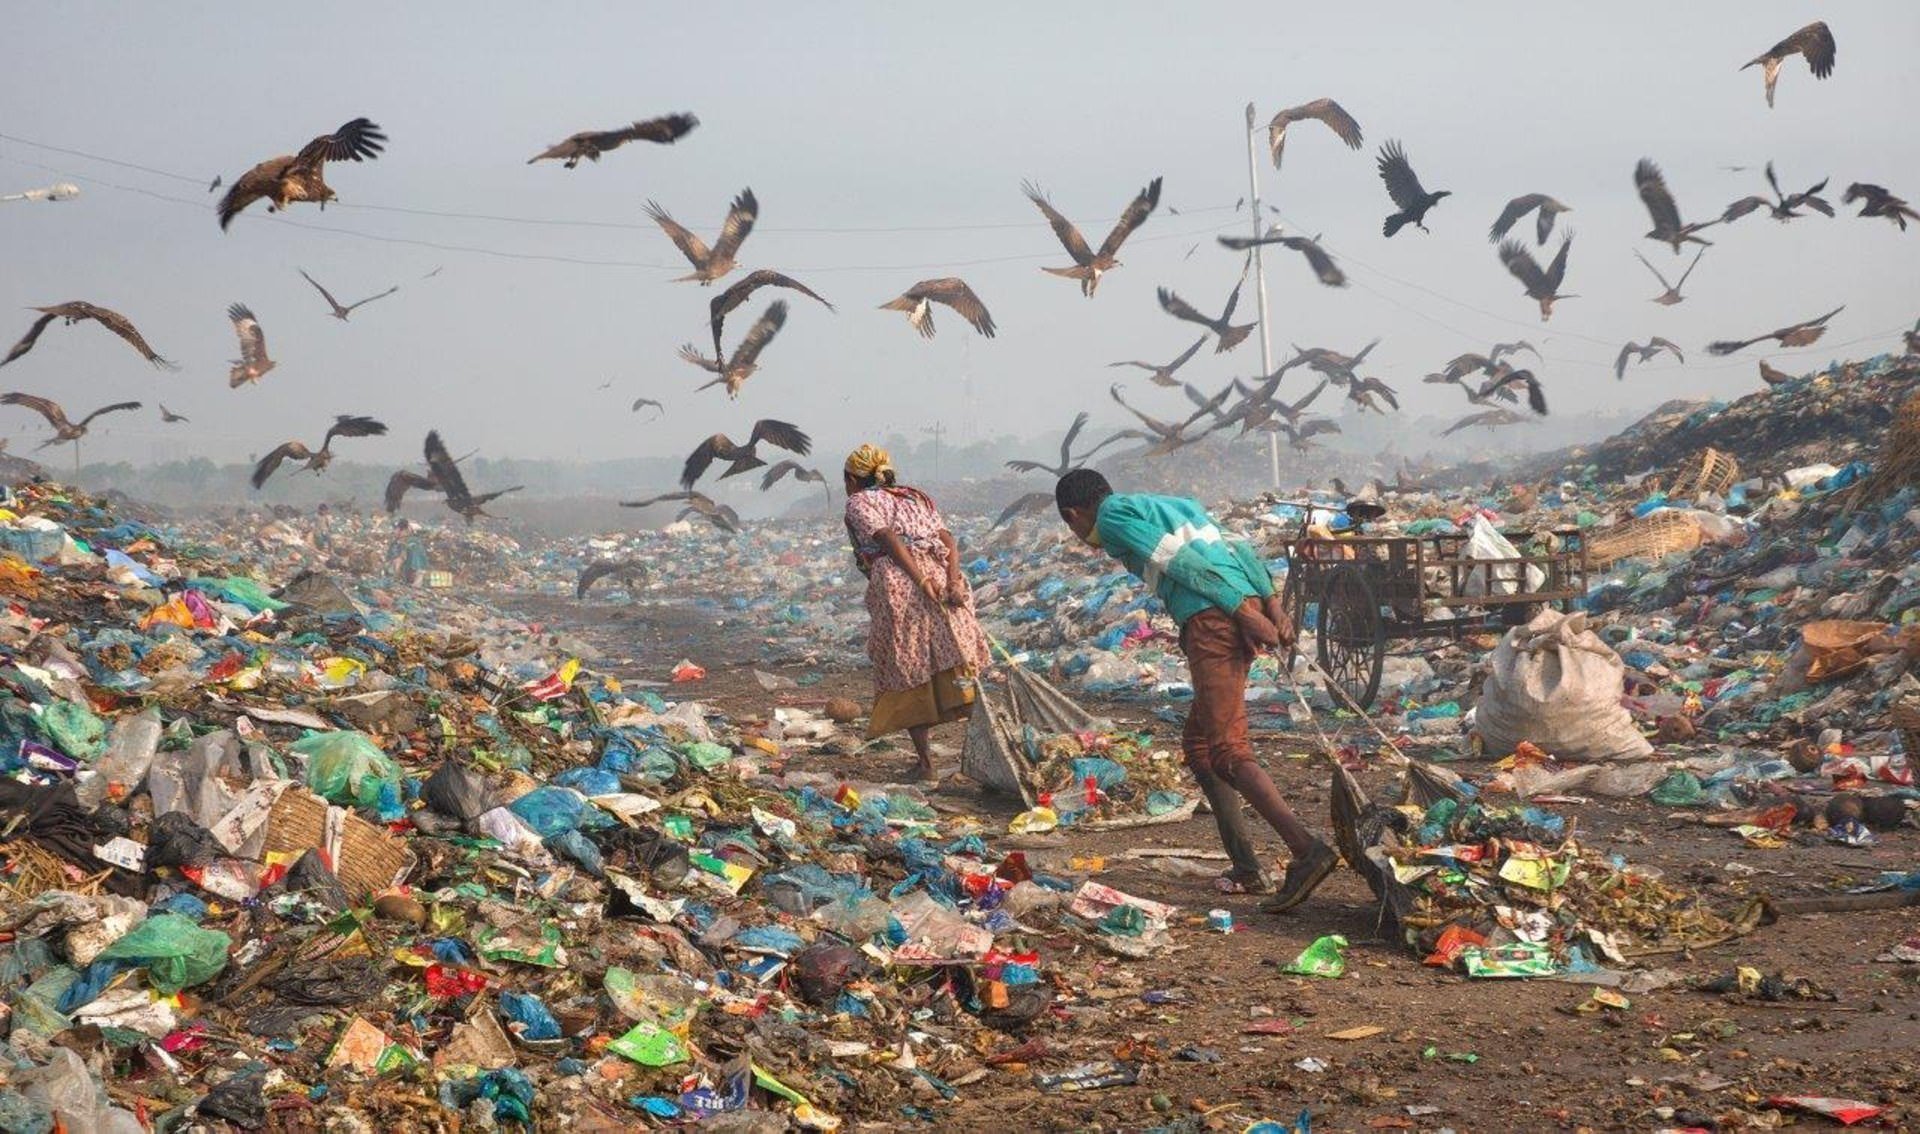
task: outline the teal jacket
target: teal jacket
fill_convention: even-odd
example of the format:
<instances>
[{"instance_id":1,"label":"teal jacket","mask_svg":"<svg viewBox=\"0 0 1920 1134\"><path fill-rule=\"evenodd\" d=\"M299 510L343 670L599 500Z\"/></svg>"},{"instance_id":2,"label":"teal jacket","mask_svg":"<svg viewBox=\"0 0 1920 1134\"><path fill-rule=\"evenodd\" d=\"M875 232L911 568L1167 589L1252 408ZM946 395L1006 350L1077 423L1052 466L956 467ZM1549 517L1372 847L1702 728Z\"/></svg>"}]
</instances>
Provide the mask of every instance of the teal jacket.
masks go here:
<instances>
[{"instance_id":1,"label":"teal jacket","mask_svg":"<svg viewBox=\"0 0 1920 1134\"><path fill-rule=\"evenodd\" d=\"M1248 597L1264 598L1275 593L1271 577L1264 562L1246 541L1225 536L1200 504L1191 499L1140 494L1117 494L1107 497L1097 509L1095 531L1102 547L1142 579L1164 603L1171 617L1182 626L1194 615L1212 606L1230 614Z\"/></svg>"}]
</instances>

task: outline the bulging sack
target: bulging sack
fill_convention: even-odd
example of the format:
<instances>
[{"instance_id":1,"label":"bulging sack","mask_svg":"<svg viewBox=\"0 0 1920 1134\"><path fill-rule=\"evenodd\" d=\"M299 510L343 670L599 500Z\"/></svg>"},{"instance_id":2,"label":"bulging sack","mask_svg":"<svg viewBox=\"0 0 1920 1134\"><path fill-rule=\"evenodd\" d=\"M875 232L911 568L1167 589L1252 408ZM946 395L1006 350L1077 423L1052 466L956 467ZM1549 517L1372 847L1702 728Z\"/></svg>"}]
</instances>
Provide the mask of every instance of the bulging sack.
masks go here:
<instances>
[{"instance_id":1,"label":"bulging sack","mask_svg":"<svg viewBox=\"0 0 1920 1134\"><path fill-rule=\"evenodd\" d=\"M1561 760L1588 762L1641 759L1653 751L1621 703L1624 667L1618 655L1588 628L1586 615L1544 610L1527 624L1508 631L1494 651L1492 667L1476 712L1476 726L1490 755L1506 755L1526 740Z\"/></svg>"}]
</instances>

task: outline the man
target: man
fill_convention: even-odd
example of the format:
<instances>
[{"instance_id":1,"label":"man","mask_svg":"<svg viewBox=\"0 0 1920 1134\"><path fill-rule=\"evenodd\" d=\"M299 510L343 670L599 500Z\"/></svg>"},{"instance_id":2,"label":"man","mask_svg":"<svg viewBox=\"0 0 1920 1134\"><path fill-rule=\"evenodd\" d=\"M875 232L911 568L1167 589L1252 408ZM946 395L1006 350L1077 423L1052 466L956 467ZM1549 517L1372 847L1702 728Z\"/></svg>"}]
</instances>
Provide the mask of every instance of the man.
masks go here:
<instances>
[{"instance_id":1,"label":"man","mask_svg":"<svg viewBox=\"0 0 1920 1134\"><path fill-rule=\"evenodd\" d=\"M1209 799L1224 845L1235 867L1230 879L1248 890L1265 890L1270 885L1246 831L1235 791L1277 830L1292 856L1279 890L1260 904L1263 911L1280 912L1301 904L1331 873L1339 861L1333 850L1304 827L1252 753L1244 697L1251 662L1260 651L1291 643L1295 632L1264 564L1245 542L1226 539L1204 509L1194 500L1138 494L1117 495L1101 473L1079 468L1058 481L1055 494L1060 516L1083 542L1105 550L1148 584L1180 627L1180 646L1189 663L1193 695L1181 741L1187 764Z\"/></svg>"}]
</instances>

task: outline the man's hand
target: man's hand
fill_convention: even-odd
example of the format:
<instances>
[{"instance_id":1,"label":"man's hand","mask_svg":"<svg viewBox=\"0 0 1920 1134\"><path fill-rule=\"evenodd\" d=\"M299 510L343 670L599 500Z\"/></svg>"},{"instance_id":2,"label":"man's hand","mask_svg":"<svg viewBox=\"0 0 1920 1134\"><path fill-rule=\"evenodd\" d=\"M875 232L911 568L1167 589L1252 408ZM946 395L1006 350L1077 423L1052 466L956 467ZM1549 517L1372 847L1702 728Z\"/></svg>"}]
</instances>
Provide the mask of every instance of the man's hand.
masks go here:
<instances>
[{"instance_id":1,"label":"man's hand","mask_svg":"<svg viewBox=\"0 0 1920 1134\"><path fill-rule=\"evenodd\" d=\"M1276 648L1281 642L1280 631L1266 613L1262 605L1256 598L1248 597L1234 612L1234 620L1244 640L1256 651Z\"/></svg>"},{"instance_id":2,"label":"man's hand","mask_svg":"<svg viewBox=\"0 0 1920 1134\"><path fill-rule=\"evenodd\" d=\"M1291 648L1297 640L1298 630L1285 606L1281 593L1277 591L1262 601L1267 618L1274 624L1279 636L1279 646L1287 648Z\"/></svg>"}]
</instances>

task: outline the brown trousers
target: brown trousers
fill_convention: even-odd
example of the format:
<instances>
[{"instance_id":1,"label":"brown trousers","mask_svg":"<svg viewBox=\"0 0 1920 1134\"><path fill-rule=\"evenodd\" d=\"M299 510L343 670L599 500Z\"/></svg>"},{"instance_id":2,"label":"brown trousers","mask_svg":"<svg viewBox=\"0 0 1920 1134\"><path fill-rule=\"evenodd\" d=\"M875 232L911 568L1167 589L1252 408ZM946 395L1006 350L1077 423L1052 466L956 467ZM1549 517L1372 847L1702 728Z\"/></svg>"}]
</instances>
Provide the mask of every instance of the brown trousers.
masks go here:
<instances>
[{"instance_id":1,"label":"brown trousers","mask_svg":"<svg viewBox=\"0 0 1920 1134\"><path fill-rule=\"evenodd\" d=\"M1216 608L1193 615L1181 630L1180 644L1188 662L1194 696L1182 731L1182 747L1189 767L1209 801L1223 845L1233 863L1235 875L1244 878L1261 875L1263 867L1245 823L1240 795L1221 777L1231 778L1233 764L1253 759L1244 695L1254 655L1231 617Z\"/></svg>"}]
</instances>

